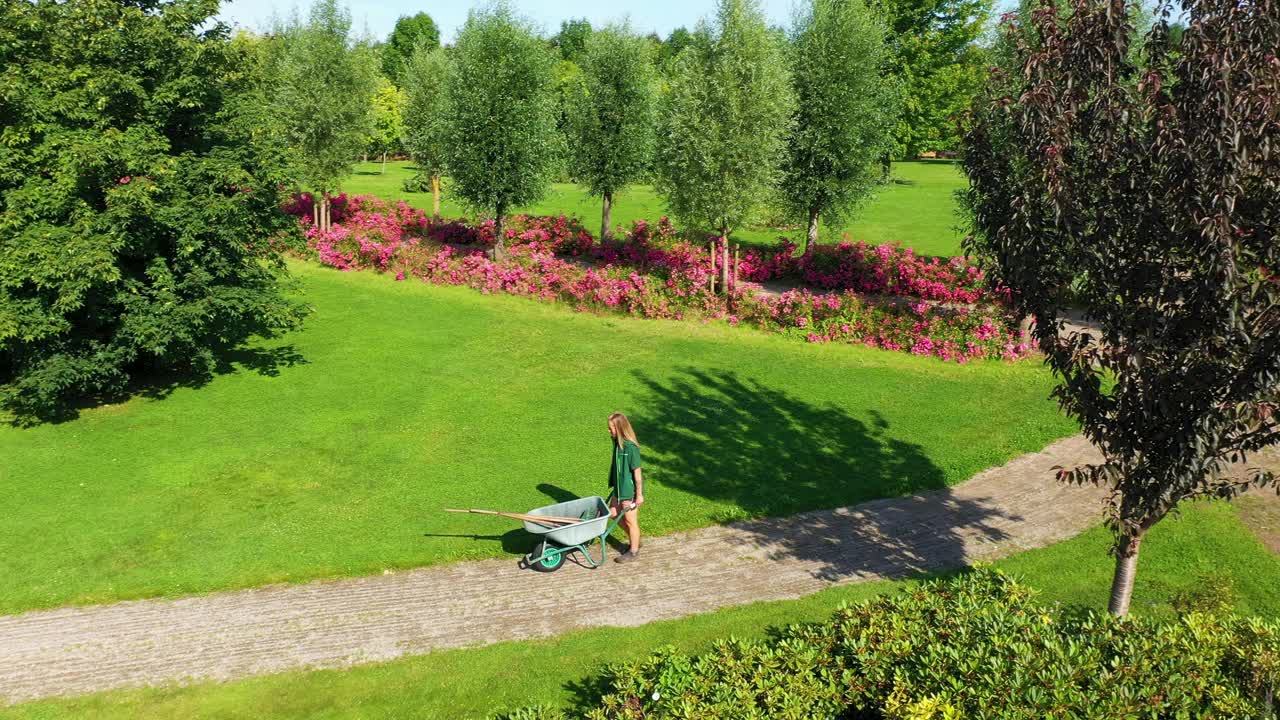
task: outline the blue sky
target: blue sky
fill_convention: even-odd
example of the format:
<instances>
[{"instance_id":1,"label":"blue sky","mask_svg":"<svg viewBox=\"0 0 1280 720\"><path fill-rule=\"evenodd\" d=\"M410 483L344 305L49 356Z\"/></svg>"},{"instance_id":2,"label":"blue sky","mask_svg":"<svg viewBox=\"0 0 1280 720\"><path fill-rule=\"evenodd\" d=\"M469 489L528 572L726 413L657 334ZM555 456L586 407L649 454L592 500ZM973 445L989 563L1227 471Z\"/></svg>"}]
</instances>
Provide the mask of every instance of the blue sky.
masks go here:
<instances>
[{"instance_id":1,"label":"blue sky","mask_svg":"<svg viewBox=\"0 0 1280 720\"><path fill-rule=\"evenodd\" d=\"M629 18L636 29L644 33L657 30L664 38L674 27L684 26L692 28L700 18L711 14L715 0L515 0L516 7L550 33L555 33L562 20L585 17L597 26L612 20ZM346 4L351 13L355 31L365 28L375 37L385 39L398 17L424 11L431 15L441 29L442 38L448 41L465 20L470 9L483 4L482 0L382 0L348 0ZM230 0L224 3L220 16L225 21L254 30L267 29L273 14L284 18L296 7L303 9L310 6L308 0ZM762 6L771 23L788 25L793 0L762 0Z\"/></svg>"}]
</instances>

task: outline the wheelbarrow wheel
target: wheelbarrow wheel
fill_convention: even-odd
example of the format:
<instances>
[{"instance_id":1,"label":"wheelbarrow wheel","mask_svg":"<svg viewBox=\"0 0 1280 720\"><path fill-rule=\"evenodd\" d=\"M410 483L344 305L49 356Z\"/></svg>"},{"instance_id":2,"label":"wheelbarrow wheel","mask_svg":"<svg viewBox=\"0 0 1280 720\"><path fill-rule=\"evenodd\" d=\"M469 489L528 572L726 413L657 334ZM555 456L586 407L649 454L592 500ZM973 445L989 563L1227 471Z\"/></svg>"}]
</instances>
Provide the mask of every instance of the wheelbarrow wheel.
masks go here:
<instances>
[{"instance_id":1,"label":"wheelbarrow wheel","mask_svg":"<svg viewBox=\"0 0 1280 720\"><path fill-rule=\"evenodd\" d=\"M557 551L544 540L537 544L530 555L535 561L530 563L533 570L540 572L553 572L559 569L565 562L565 553Z\"/></svg>"}]
</instances>

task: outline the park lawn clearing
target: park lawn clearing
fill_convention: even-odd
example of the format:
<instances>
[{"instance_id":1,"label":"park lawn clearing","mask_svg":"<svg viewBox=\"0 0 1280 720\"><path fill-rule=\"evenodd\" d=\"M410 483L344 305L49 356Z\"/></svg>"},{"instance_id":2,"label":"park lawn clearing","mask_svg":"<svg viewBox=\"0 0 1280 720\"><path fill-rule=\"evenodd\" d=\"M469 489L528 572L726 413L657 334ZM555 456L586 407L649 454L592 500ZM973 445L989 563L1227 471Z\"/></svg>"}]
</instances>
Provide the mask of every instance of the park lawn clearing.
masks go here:
<instances>
[{"instance_id":1,"label":"park lawn clearing","mask_svg":"<svg viewBox=\"0 0 1280 720\"><path fill-rule=\"evenodd\" d=\"M836 243L845 232L851 240L875 244L899 242L922 255L951 256L963 254L960 244L963 234L956 228L960 224L954 193L966 187L968 182L956 163L944 160L895 162L890 182L880 187L847 227L832 229L824 224L821 230L821 242ZM344 180L343 191L355 195L370 195L393 200L404 200L410 205L431 212L431 193L405 192L402 183L416 173L411 162L388 162L385 176L380 163L358 163L356 174ZM594 236L599 233L601 199L590 196L582 186L558 182L540 203L516 211L533 214L577 216ZM668 214L665 203L651 185L632 185L616 197L612 222L628 227L639 218L653 223ZM805 231L800 227L783 228L749 227L733 232L734 239L745 244L772 246L781 236L800 242ZM462 217L471 215L449 192L446 177L441 212L445 217Z\"/></svg>"},{"instance_id":2,"label":"park lawn clearing","mask_svg":"<svg viewBox=\"0 0 1280 720\"><path fill-rule=\"evenodd\" d=\"M82 717L113 718L327 718L332 720L369 717L486 718L499 711L535 704L571 706L591 702L592 681L603 666L642 656L665 644L695 653L724 637L760 638L772 627L824 620L841 604L899 590L917 581L859 583L833 588L797 600L759 603L633 628L600 628L570 633L547 640L505 643L480 648L447 651L344 670L287 673L220 684L107 692L76 699L36 702L0 710L4 720L56 720ZM1133 608L1135 615L1170 615L1175 598L1213 585L1233 588L1238 612L1274 616L1280 612L1280 559L1268 552L1238 519L1230 506L1222 503L1202 503L1155 527L1145 542ZM995 564L1039 589L1042 602L1071 604L1104 612L1112 562L1106 553L1110 535L1100 527L1068 541L1018 555Z\"/></svg>"},{"instance_id":3,"label":"park lawn clearing","mask_svg":"<svg viewBox=\"0 0 1280 720\"><path fill-rule=\"evenodd\" d=\"M629 413L645 448L647 533L666 533L747 517L779 516L947 486L1074 431L1048 398L1052 378L1037 362L956 364L845 345L814 346L727 325L593 316L527 300L292 263L314 313L303 330L235 357L234 370L198 388L176 385L159 394L85 412L78 420L26 429L0 427L0 489L8 509L0 536L0 615L50 607L233 589L525 553L532 541L514 522L441 512L448 506L524 511L567 497L606 493L609 452L605 418L614 409Z\"/></svg>"}]
</instances>

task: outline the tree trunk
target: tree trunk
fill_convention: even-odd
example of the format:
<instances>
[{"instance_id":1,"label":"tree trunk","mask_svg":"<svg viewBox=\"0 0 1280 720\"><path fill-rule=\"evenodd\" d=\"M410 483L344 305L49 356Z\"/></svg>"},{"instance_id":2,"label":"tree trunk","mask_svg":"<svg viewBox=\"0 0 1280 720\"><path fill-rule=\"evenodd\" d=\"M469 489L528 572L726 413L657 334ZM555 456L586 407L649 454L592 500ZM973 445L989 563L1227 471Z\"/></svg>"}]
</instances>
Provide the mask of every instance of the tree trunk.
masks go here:
<instances>
[{"instance_id":1,"label":"tree trunk","mask_svg":"<svg viewBox=\"0 0 1280 720\"><path fill-rule=\"evenodd\" d=\"M1124 616L1128 614L1135 581L1139 552L1143 534L1141 532L1122 537L1117 555L1109 605L1109 612L1117 616Z\"/></svg>"},{"instance_id":2,"label":"tree trunk","mask_svg":"<svg viewBox=\"0 0 1280 720\"><path fill-rule=\"evenodd\" d=\"M313 193L312 196L312 205L313 225L318 231L320 228L321 222L320 213L320 198Z\"/></svg>"},{"instance_id":3,"label":"tree trunk","mask_svg":"<svg viewBox=\"0 0 1280 720\"><path fill-rule=\"evenodd\" d=\"M440 179L438 175L433 175L431 179L433 202L433 217L437 219L440 217Z\"/></svg>"},{"instance_id":4,"label":"tree trunk","mask_svg":"<svg viewBox=\"0 0 1280 720\"><path fill-rule=\"evenodd\" d=\"M810 208L809 213L808 227L805 251L803 252L808 253L810 248L818 243L819 231L819 209L815 206Z\"/></svg>"},{"instance_id":5,"label":"tree trunk","mask_svg":"<svg viewBox=\"0 0 1280 720\"><path fill-rule=\"evenodd\" d=\"M891 174L891 165L892 163L891 156L887 153L881 156L882 173L884 178L889 178Z\"/></svg>"},{"instance_id":6,"label":"tree trunk","mask_svg":"<svg viewBox=\"0 0 1280 720\"><path fill-rule=\"evenodd\" d=\"M505 209L505 205L500 203L496 208L494 229L495 241L493 252L493 259L497 261L505 258L505 241L503 229L503 224Z\"/></svg>"},{"instance_id":7,"label":"tree trunk","mask_svg":"<svg viewBox=\"0 0 1280 720\"><path fill-rule=\"evenodd\" d=\"M600 236L601 240L606 240L611 239L611 216L613 195L612 192L605 192L603 196L602 219L602 228Z\"/></svg>"},{"instance_id":8,"label":"tree trunk","mask_svg":"<svg viewBox=\"0 0 1280 720\"><path fill-rule=\"evenodd\" d=\"M382 154L382 162L381 175L385 175L386 166L387 158L387 153L384 151Z\"/></svg>"}]
</instances>

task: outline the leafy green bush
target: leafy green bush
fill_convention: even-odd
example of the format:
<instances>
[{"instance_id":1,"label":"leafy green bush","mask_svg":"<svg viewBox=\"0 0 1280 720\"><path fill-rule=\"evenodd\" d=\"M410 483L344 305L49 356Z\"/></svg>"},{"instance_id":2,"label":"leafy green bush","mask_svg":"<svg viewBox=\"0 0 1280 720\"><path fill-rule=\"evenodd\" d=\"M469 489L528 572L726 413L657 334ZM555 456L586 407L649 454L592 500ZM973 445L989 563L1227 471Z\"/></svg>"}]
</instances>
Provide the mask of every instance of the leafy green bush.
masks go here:
<instances>
[{"instance_id":1,"label":"leafy green bush","mask_svg":"<svg viewBox=\"0 0 1280 720\"><path fill-rule=\"evenodd\" d=\"M405 192L424 193L432 191L432 179L430 175L426 173L419 172L405 179L402 183L402 188Z\"/></svg>"},{"instance_id":2,"label":"leafy green bush","mask_svg":"<svg viewBox=\"0 0 1280 720\"><path fill-rule=\"evenodd\" d=\"M5 3L0 10L0 113L4 123L0 148L0 404L22 419L57 417L79 400L107 397L124 390L138 370L185 368L207 373L219 364L217 349L231 347L254 334L268 334L297 325L304 311L279 288L285 269L271 243L272 235L293 225L279 210L289 162L266 107L253 41L228 38L227 26L206 23L218 8L217 0L177 0L151 3Z\"/></svg>"},{"instance_id":3,"label":"leafy green bush","mask_svg":"<svg viewBox=\"0 0 1280 720\"><path fill-rule=\"evenodd\" d=\"M723 640L702 656L691 657L669 649L607 671L601 702L582 716L591 720L630 720L664 718L886 718L893 720L948 720L952 718L1038 719L1047 717L1148 718L1182 717L1265 718L1270 695L1280 683L1280 623L1195 612L1165 622L1050 609L1036 602L1033 591L994 569L981 569L949 581L929 583L908 591L841 609L826 623L791 627L770 641ZM538 720L560 717L554 710L532 709L511 717Z\"/></svg>"}]
</instances>

